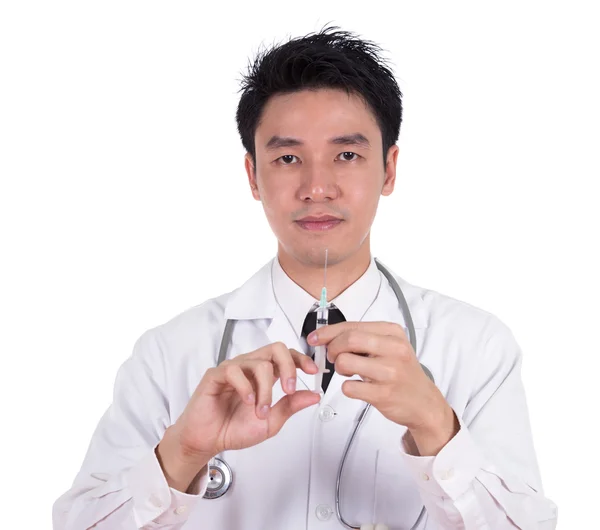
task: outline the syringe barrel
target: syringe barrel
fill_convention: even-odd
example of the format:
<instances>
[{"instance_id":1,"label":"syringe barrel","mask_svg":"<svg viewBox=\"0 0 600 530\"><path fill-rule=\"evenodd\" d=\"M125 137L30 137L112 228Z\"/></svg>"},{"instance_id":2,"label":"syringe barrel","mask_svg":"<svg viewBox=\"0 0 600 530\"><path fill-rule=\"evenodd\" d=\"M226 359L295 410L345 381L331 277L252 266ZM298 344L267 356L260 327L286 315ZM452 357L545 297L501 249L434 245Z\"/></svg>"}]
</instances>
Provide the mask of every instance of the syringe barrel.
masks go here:
<instances>
[{"instance_id":1,"label":"syringe barrel","mask_svg":"<svg viewBox=\"0 0 600 530\"><path fill-rule=\"evenodd\" d=\"M328 314L329 310L328 307L318 307L317 310L316 329L320 329L318 328L328 325Z\"/></svg>"}]
</instances>

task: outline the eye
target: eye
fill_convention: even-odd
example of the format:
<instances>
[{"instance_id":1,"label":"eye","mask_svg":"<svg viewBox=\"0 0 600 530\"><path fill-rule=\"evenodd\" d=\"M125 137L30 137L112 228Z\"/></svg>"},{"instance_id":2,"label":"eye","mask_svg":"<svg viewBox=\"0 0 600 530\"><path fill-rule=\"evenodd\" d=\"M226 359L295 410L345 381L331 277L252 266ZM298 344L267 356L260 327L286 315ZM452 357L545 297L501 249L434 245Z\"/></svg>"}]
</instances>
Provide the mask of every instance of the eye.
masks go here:
<instances>
[{"instance_id":1,"label":"eye","mask_svg":"<svg viewBox=\"0 0 600 530\"><path fill-rule=\"evenodd\" d=\"M297 159L298 158L294 155L291 155L287 154L289 155L284 155L278 158L277 161L282 161L280 162L284 165L290 165L293 163L293 159Z\"/></svg>"},{"instance_id":2,"label":"eye","mask_svg":"<svg viewBox=\"0 0 600 530\"><path fill-rule=\"evenodd\" d=\"M349 161L347 162L353 161L357 159L359 155L353 152L344 152L339 155L340 156L341 156L343 161ZM352 158L355 157L357 158Z\"/></svg>"}]
</instances>

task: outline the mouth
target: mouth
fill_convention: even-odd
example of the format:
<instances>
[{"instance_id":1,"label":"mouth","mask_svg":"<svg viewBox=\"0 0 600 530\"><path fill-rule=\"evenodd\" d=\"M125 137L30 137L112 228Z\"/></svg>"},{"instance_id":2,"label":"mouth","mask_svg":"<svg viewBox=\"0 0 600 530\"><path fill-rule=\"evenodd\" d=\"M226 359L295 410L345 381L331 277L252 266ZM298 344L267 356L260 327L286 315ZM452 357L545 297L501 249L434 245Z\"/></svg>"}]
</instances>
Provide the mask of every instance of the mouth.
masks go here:
<instances>
[{"instance_id":1,"label":"mouth","mask_svg":"<svg viewBox=\"0 0 600 530\"><path fill-rule=\"evenodd\" d=\"M327 216L320 219L318 218L307 218L300 220L296 221L296 224L305 230L316 232L321 231L327 231L332 229L342 223L342 219Z\"/></svg>"}]
</instances>

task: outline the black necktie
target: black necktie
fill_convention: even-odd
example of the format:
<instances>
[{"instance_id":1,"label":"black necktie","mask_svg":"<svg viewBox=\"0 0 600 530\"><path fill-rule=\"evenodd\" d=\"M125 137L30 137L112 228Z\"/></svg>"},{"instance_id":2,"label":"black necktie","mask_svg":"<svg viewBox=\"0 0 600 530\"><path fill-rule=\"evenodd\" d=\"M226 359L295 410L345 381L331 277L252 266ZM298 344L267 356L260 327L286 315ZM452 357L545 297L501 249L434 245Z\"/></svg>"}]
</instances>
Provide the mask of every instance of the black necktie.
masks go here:
<instances>
[{"instance_id":1,"label":"black necktie","mask_svg":"<svg viewBox=\"0 0 600 530\"><path fill-rule=\"evenodd\" d=\"M301 335L305 338L313 331L316 329L316 323L317 311L310 311L307 315L304 322ZM335 308L330 308L328 314L329 325L346 321L345 317L339 309ZM334 369L334 364L326 360L326 367L331 372L323 374L322 385L323 392L325 392L333 375ZM312 357L314 361L314 353Z\"/></svg>"}]
</instances>

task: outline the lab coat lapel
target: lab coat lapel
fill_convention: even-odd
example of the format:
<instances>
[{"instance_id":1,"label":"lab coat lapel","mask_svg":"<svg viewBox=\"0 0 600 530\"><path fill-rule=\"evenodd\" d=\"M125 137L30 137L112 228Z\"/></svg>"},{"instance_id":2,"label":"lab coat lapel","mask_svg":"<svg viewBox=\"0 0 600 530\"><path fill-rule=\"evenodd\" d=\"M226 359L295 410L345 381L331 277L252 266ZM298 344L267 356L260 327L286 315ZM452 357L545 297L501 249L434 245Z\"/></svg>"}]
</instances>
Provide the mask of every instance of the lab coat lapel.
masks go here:
<instances>
[{"instance_id":1,"label":"lab coat lapel","mask_svg":"<svg viewBox=\"0 0 600 530\"><path fill-rule=\"evenodd\" d=\"M272 260L266 264L241 286L228 295L224 313L224 319L244 320L269 319L273 317L275 313L276 304L273 292L271 280L271 274Z\"/></svg>"}]
</instances>

